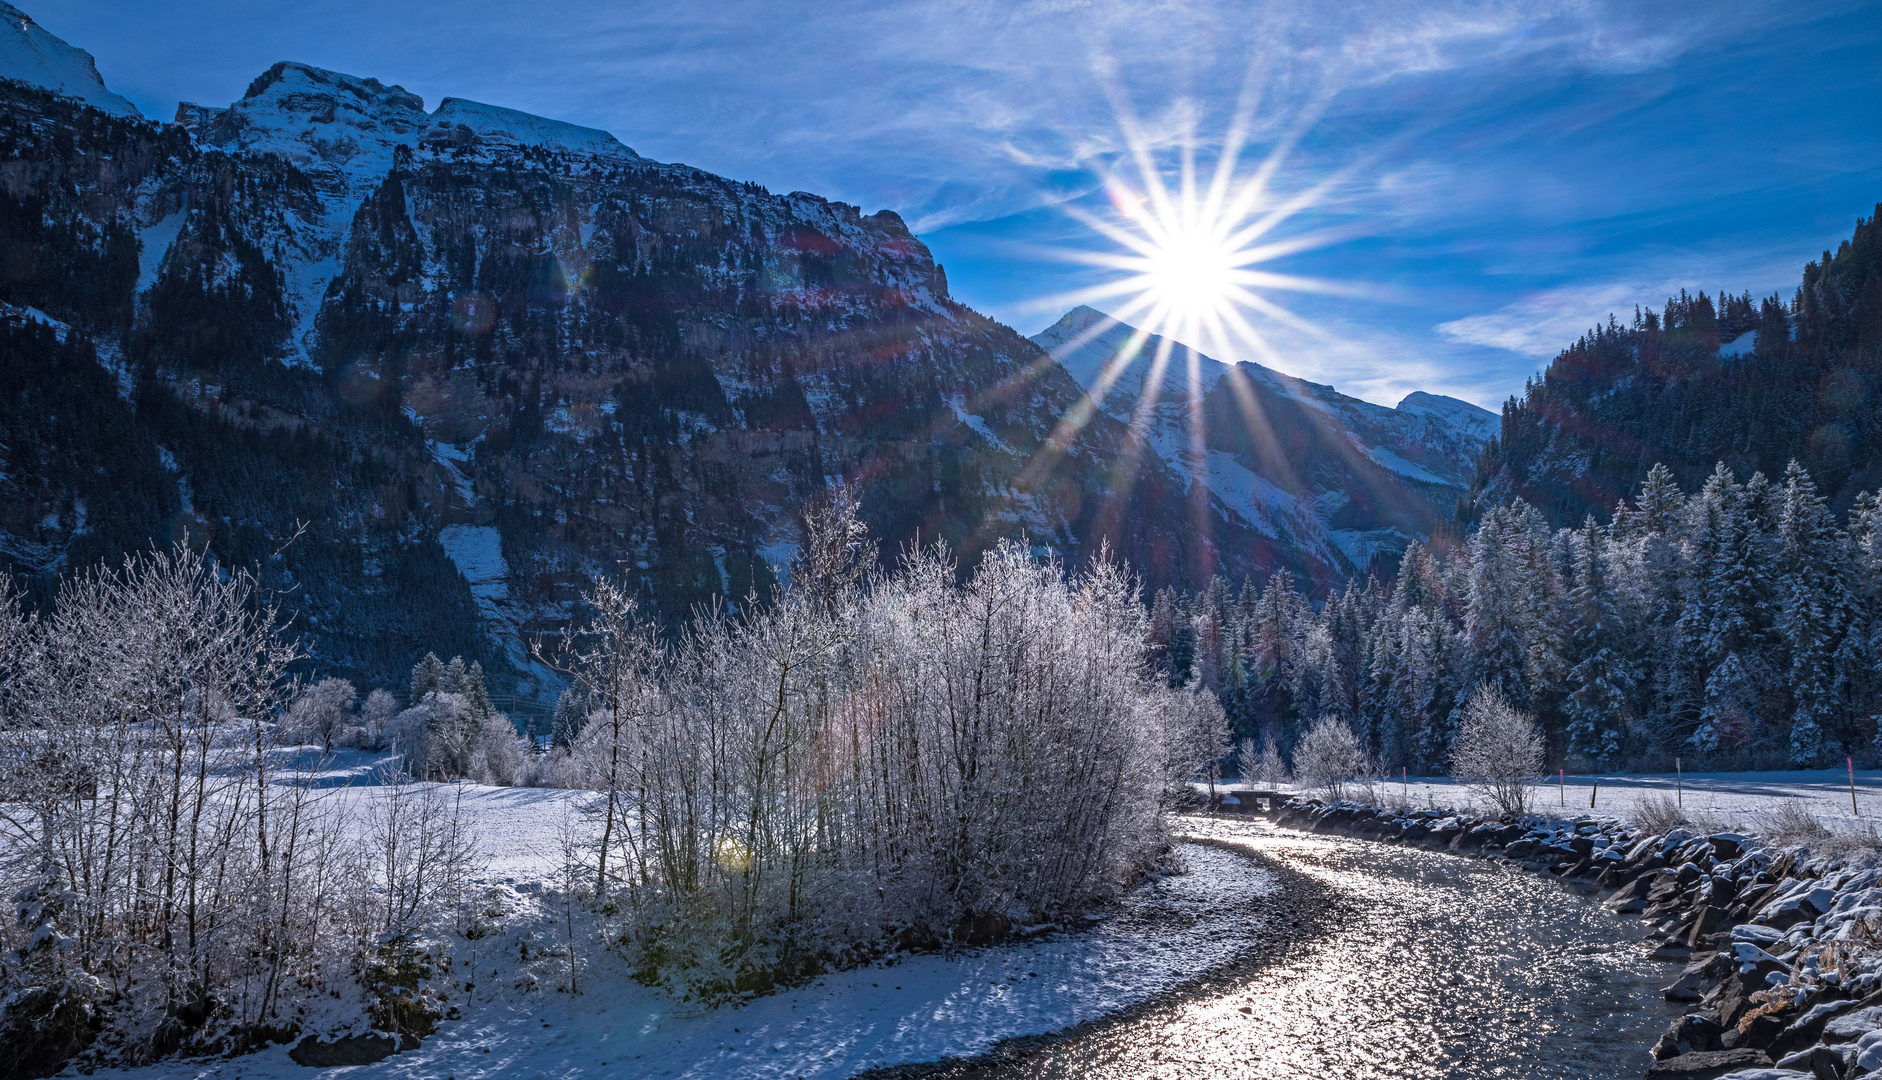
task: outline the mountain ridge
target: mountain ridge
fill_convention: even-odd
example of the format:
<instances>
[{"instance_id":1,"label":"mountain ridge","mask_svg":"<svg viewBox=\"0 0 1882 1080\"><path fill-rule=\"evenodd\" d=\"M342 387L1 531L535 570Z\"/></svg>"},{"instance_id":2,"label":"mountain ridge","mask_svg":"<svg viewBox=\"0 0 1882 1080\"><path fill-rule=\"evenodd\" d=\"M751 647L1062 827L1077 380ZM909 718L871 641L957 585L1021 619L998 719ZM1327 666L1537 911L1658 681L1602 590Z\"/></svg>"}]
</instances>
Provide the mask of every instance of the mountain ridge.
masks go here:
<instances>
[{"instance_id":1,"label":"mountain ridge","mask_svg":"<svg viewBox=\"0 0 1882 1080\"><path fill-rule=\"evenodd\" d=\"M281 61L226 107L180 104L175 125L95 112L56 89L13 81L0 88L0 132L17 147L1 185L0 248L52 253L0 285L0 333L19 360L0 419L0 447L40 447L33 457L0 450L0 560L41 596L59 573L153 543L184 541L258 570L307 639L316 667L385 686L427 651L464 654L528 695L554 688L523 643L569 624L583 584L600 573L621 575L663 620L765 591L796 549L802 507L839 480L858 489L865 519L891 560L913 543L947 542L966 565L1008 538L1076 564L1105 548L1128 561L1150 589L1293 572L1321 585L1343 580L1441 522L1433 499L1371 457L1396 445L1317 417L1357 407L1336 394L1270 392L1289 447L1210 446L1199 461L1242 486L1200 483L1183 447L1137 437L1034 343L952 299L942 270L900 217L644 159L608 133L451 97L432 112L399 85ZM1297 482L1285 454L1326 443L1315 460L1351 456L1364 483L1349 491ZM114 386L77 407L69 388ZM1276 514L1237 511L1271 495Z\"/></svg>"},{"instance_id":2,"label":"mountain ridge","mask_svg":"<svg viewBox=\"0 0 1882 1080\"><path fill-rule=\"evenodd\" d=\"M1139 431L1156 453L1187 468L1195 485L1257 533L1311 551L1316 564L1308 578L1324 586L1368 571L1376 559L1395 557L1411 540L1425 540L1442 527L1449 509L1469 485L1474 457L1494 429L1495 415L1462 400L1417 392L1392 410L1250 362L1225 363L1160 335L1147 334L1096 309L1080 305L1031 339L1062 364L1107 414ZM1160 355L1165 365L1160 384L1149 378Z\"/></svg>"},{"instance_id":3,"label":"mountain ridge","mask_svg":"<svg viewBox=\"0 0 1882 1080\"><path fill-rule=\"evenodd\" d=\"M7 217L6 248L58 253L0 287L0 301L73 329L52 341L26 321L0 327L22 361L0 422L0 445L47 450L0 461L0 558L42 593L57 573L151 543L184 540L261 571L309 642L317 666L383 686L426 651L459 652L535 694L554 681L522 652L526 637L566 625L583 582L600 573L622 574L662 619L764 591L796 546L799 509L839 478L859 488L868 524L892 558L908 544L947 541L969 565L1001 538L1078 561L1108 545L1155 586L1267 572L1287 560L1208 507L1195 518L1180 477L1152 453L1119 470L1124 430L1108 418L1061 434L1083 391L1029 341L951 299L940 267L898 216L644 160L609 135L453 98L432 113L398 85L282 62L227 108L181 105L178 126L90 114L74 100L12 82L0 95L0 131L17 145L7 196L38 211ZM111 415L81 424L61 396L79 374L120 391L93 404Z\"/></svg>"}]
</instances>

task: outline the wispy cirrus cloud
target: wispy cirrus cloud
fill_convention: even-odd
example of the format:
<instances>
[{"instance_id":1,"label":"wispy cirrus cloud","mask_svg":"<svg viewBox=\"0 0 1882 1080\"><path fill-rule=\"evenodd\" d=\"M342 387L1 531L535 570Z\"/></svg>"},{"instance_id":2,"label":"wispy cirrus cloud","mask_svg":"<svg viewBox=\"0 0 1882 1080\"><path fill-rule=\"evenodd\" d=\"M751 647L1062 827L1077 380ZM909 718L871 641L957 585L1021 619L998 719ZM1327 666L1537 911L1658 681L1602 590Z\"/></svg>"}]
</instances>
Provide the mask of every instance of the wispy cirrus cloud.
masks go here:
<instances>
[{"instance_id":1,"label":"wispy cirrus cloud","mask_svg":"<svg viewBox=\"0 0 1882 1080\"><path fill-rule=\"evenodd\" d=\"M763 184L900 212L933 246L960 298L1033 331L1058 316L1040 305L1092 283L1026 250L1077 243L1065 205L1098 211L1102 181L1129 160L1128 110L1140 145L1173 167L1186 144L1204 167L1220 152L1245 87L1261 92L1247 136L1257 149L1277 144L1311 108L1324 109L1274 181L1281 195L1311 189L1363 159L1294 223L1301 231L1344 229L1358 238L1296 257L1288 271L1359 286L1342 302L1301 308L1347 344L1277 335L1280 368L1384 400L1412 382L1492 403L1592 323L1685 287L1784 288L1818 243L1834 243L1882 189L1882 118L1866 103L1882 95L1882 28L1861 0L1726 0L1645 5L1606 0L976 0L940 4L917 0L729 0L711 5L597 4L589 0L109 0L25 0L35 20L96 55L107 82L156 117L183 100L225 104L273 61L290 58L405 85L434 104L452 94L607 129L644 154ZM1735 256L1789 239L1781 254L1755 267Z\"/></svg>"}]
</instances>

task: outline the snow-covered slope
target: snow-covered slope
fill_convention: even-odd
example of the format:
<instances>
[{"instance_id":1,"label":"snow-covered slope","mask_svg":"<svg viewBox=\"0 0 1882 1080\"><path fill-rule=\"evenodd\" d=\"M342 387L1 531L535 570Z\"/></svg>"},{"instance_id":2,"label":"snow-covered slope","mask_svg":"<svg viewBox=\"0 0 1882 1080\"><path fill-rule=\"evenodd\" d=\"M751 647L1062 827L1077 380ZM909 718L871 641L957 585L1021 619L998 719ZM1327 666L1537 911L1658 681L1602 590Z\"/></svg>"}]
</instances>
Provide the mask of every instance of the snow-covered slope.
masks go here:
<instances>
[{"instance_id":1,"label":"snow-covered slope","mask_svg":"<svg viewBox=\"0 0 1882 1080\"><path fill-rule=\"evenodd\" d=\"M1463 438L1484 441L1496 433L1499 420L1497 415L1471 403L1450 397L1417 391L1406 396L1397 406L1396 412L1424 418L1434 426L1450 431Z\"/></svg>"},{"instance_id":2,"label":"snow-covered slope","mask_svg":"<svg viewBox=\"0 0 1882 1080\"><path fill-rule=\"evenodd\" d=\"M1393 410L1249 362L1227 364L1171 340L1139 330L1090 307L1078 307L1031 340L1052 354L1110 416L1131 424L1160 456L1187 468L1192 484L1207 488L1209 499L1282 547L1295 546L1305 557L1347 572L1362 570L1375 555L1395 553L1411 538L1428 536L1468 484L1475 455L1497 426L1496 416L1466 401L1419 392L1409 395Z\"/></svg>"},{"instance_id":3,"label":"snow-covered slope","mask_svg":"<svg viewBox=\"0 0 1882 1080\"><path fill-rule=\"evenodd\" d=\"M65 96L75 98L115 116L136 117L142 115L129 101L107 89L90 54L67 43L33 22L27 14L11 4L0 2L0 77L43 88Z\"/></svg>"},{"instance_id":4,"label":"snow-covered slope","mask_svg":"<svg viewBox=\"0 0 1882 1080\"><path fill-rule=\"evenodd\" d=\"M314 321L321 298L341 266L340 247L356 210L392 168L399 149L421 148L463 156L530 146L606 161L638 161L640 157L607 132L458 98L446 98L434 113L426 113L423 99L400 86L284 60L254 79L241 99L224 108L182 102L175 117L200 143L225 150L280 154L313 180L325 211L314 219L291 222L277 241L289 256L280 267L287 279L287 298L297 317L290 362L310 362L315 350Z\"/></svg>"},{"instance_id":5,"label":"snow-covered slope","mask_svg":"<svg viewBox=\"0 0 1882 1080\"><path fill-rule=\"evenodd\" d=\"M565 151L634 160L639 157L608 132L541 117L515 110L447 96L431 118L431 122L421 138L424 143L458 147L501 146L543 146Z\"/></svg>"}]
</instances>

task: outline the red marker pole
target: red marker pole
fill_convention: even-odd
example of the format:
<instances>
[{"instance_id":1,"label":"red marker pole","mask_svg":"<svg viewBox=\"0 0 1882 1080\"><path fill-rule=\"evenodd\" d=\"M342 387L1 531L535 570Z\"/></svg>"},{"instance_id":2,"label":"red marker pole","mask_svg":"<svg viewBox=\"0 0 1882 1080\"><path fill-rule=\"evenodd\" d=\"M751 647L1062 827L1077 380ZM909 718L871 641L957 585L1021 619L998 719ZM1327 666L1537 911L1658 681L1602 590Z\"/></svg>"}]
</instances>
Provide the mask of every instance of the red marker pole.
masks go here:
<instances>
[{"instance_id":1,"label":"red marker pole","mask_svg":"<svg viewBox=\"0 0 1882 1080\"><path fill-rule=\"evenodd\" d=\"M1558 770L1558 793L1560 805L1565 806L1565 768Z\"/></svg>"},{"instance_id":2,"label":"red marker pole","mask_svg":"<svg viewBox=\"0 0 1882 1080\"><path fill-rule=\"evenodd\" d=\"M1849 780L1852 804L1852 814L1859 817L1859 810L1857 806L1856 791L1853 775L1853 757L1846 757L1846 764L1848 771Z\"/></svg>"}]
</instances>

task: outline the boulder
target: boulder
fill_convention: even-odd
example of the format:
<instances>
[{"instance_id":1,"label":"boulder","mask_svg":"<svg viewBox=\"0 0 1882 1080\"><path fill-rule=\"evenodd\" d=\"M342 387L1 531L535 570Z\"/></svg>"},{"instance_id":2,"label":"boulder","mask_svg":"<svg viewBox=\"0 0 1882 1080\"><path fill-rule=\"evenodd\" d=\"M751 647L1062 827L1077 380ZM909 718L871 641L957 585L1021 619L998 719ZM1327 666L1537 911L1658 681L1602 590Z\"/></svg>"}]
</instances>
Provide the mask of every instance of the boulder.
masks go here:
<instances>
[{"instance_id":1,"label":"boulder","mask_svg":"<svg viewBox=\"0 0 1882 1080\"><path fill-rule=\"evenodd\" d=\"M1637 913L1644 910L1648 902L1646 898L1655 881L1650 875L1643 875L1620 887L1604 902L1604 906L1617 913Z\"/></svg>"},{"instance_id":2,"label":"boulder","mask_svg":"<svg viewBox=\"0 0 1882 1080\"><path fill-rule=\"evenodd\" d=\"M1882 1030L1869 1032L1858 1039L1854 1048L1854 1073L1873 1072L1882 1068Z\"/></svg>"},{"instance_id":3,"label":"boulder","mask_svg":"<svg viewBox=\"0 0 1882 1080\"><path fill-rule=\"evenodd\" d=\"M1847 1012L1827 1019L1822 1028L1820 1037L1824 1042L1833 1043L1854 1041L1866 1034L1882 1028L1882 1006L1870 1006Z\"/></svg>"},{"instance_id":4,"label":"boulder","mask_svg":"<svg viewBox=\"0 0 1882 1080\"><path fill-rule=\"evenodd\" d=\"M1730 955L1720 953L1694 959L1682 972L1678 980L1662 990L1667 1001L1680 1002L1698 1002L1708 986L1727 977L1733 971L1733 963Z\"/></svg>"},{"instance_id":5,"label":"boulder","mask_svg":"<svg viewBox=\"0 0 1882 1080\"><path fill-rule=\"evenodd\" d=\"M1725 913L1718 908L1710 905L1702 905L1693 912L1686 923L1682 923L1682 932L1680 936L1689 947L1695 947L1725 926Z\"/></svg>"},{"instance_id":6,"label":"boulder","mask_svg":"<svg viewBox=\"0 0 1882 1080\"><path fill-rule=\"evenodd\" d=\"M1785 938L1784 933L1776 928L1754 924L1741 924L1732 928L1731 939L1735 942L1749 942L1767 950L1782 943Z\"/></svg>"},{"instance_id":7,"label":"boulder","mask_svg":"<svg viewBox=\"0 0 1882 1080\"><path fill-rule=\"evenodd\" d=\"M1773 1065L1771 1058L1762 1051L1746 1048L1729 1050L1698 1051L1657 1062L1647 1070L1646 1075L1650 1080L1678 1078L1682 1080L1716 1080L1738 1070L1768 1068Z\"/></svg>"},{"instance_id":8,"label":"boulder","mask_svg":"<svg viewBox=\"0 0 1882 1080\"><path fill-rule=\"evenodd\" d=\"M1814 1080L1843 1080L1851 1071L1851 1064L1844 1054L1829 1046L1816 1046L1809 1050L1809 1068Z\"/></svg>"},{"instance_id":9,"label":"boulder","mask_svg":"<svg viewBox=\"0 0 1882 1080\"><path fill-rule=\"evenodd\" d=\"M1782 1054L1799 1047L1808 1047L1820 1039L1827 1023L1840 1015L1857 1007L1858 1003L1854 1001L1844 1000L1819 1003L1809 1008L1794 1019L1773 1042L1769 1050L1774 1054Z\"/></svg>"},{"instance_id":10,"label":"boulder","mask_svg":"<svg viewBox=\"0 0 1882 1080\"><path fill-rule=\"evenodd\" d=\"M1723 1029L1712 1014L1702 1011L1688 1014L1674 1021L1650 1052L1657 1061L1700 1051L1715 1051L1724 1049L1721 1040Z\"/></svg>"}]
</instances>

